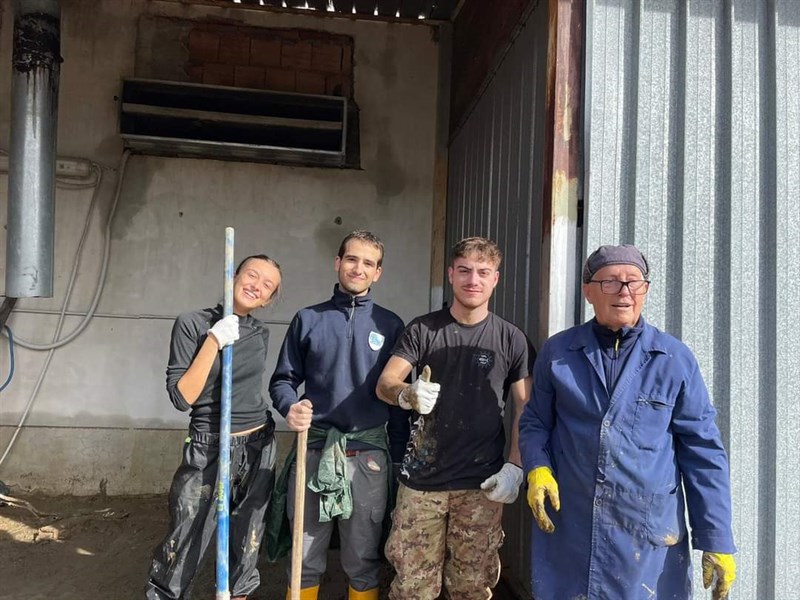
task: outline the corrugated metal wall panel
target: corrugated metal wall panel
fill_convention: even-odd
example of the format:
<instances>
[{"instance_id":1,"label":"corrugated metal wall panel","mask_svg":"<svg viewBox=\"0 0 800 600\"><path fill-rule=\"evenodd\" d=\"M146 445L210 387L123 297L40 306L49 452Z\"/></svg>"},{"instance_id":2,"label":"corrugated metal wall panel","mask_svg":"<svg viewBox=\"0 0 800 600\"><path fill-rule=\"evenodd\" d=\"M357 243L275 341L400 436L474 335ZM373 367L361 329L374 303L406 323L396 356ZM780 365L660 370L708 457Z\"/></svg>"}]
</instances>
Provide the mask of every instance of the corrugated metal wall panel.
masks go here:
<instances>
[{"instance_id":1,"label":"corrugated metal wall panel","mask_svg":"<svg viewBox=\"0 0 800 600\"><path fill-rule=\"evenodd\" d=\"M460 238L477 235L487 236L498 242L504 254L500 283L492 300L492 310L520 327L535 341L538 324L539 277L538 270L542 239L542 200L544 164L543 160L547 41L547 2L539 2L494 77L450 147L446 245L449 249ZM504 517L506 540L503 550L504 578L519 592L529 595L529 561L530 513L522 495L515 505L507 507ZM445 281L445 296L449 303L452 296Z\"/></svg>"},{"instance_id":2,"label":"corrugated metal wall panel","mask_svg":"<svg viewBox=\"0 0 800 600\"><path fill-rule=\"evenodd\" d=\"M776 431L775 494L780 509L775 513L775 541L773 551L775 587L775 598L787 598L797 594L796 581L800 580L800 501L798 478L800 471L800 413L797 409L797 383L800 379L800 338L797 334L798 312L797 305L800 294L800 211L797 204L800 197L800 68L800 4L792 0L784 0L778 3L776 25L776 191L777 203L775 247L777 251L776 263L775 300L776 334L774 342L777 349L775 363L775 417L780 426ZM794 557L789 562L783 557Z\"/></svg>"},{"instance_id":3,"label":"corrugated metal wall panel","mask_svg":"<svg viewBox=\"0 0 800 600\"><path fill-rule=\"evenodd\" d=\"M800 424L794 390L800 374L800 345L796 333L800 300L800 83L800 4L795 0L593 0L587 15L586 181L585 246L583 254L603 243L633 242L641 247L652 263L654 281L645 314L651 322L685 340L696 353L719 414L718 420L730 453L739 574L731 599L789 599L797 596L795 583L800 575Z\"/></svg>"},{"instance_id":4,"label":"corrugated metal wall panel","mask_svg":"<svg viewBox=\"0 0 800 600\"><path fill-rule=\"evenodd\" d=\"M776 159L777 233L774 247L778 250L776 260L776 336L775 379L776 421L781 424L776 436L775 493L780 509L775 516L775 541L774 548L776 597L788 597L797 591L792 583L800 578L800 527L800 486L796 475L800 472L800 418L796 405L796 383L800 377L800 342L796 332L798 316L797 304L800 293L800 213L797 200L800 196L800 72L797 67L800 56L800 5L792 0L783 0L777 7L776 32L776 134L777 146ZM783 556L792 556L796 559L784 564Z\"/></svg>"},{"instance_id":5,"label":"corrugated metal wall panel","mask_svg":"<svg viewBox=\"0 0 800 600\"><path fill-rule=\"evenodd\" d=\"M499 243L505 255L500 285L493 299L493 310L534 333L537 291L528 284L537 282L530 270L536 268L541 242L541 198L543 167L544 99L547 21L547 6L540 6L535 10L467 121L453 141L449 151L449 175L446 243L448 247L464 236L487 235Z\"/></svg>"}]
</instances>

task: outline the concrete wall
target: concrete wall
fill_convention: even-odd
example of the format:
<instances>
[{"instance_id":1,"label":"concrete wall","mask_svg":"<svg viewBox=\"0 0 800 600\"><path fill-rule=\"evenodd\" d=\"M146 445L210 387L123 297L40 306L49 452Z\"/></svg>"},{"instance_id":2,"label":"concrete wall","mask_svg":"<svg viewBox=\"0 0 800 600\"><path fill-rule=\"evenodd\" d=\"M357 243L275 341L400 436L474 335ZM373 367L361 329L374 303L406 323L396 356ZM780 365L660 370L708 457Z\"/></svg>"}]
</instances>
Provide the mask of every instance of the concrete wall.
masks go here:
<instances>
[{"instance_id":1,"label":"concrete wall","mask_svg":"<svg viewBox=\"0 0 800 600\"><path fill-rule=\"evenodd\" d=\"M0 480L57 493L146 493L164 490L177 463L188 416L173 409L163 388L171 321L181 311L211 305L221 299L224 225L236 227L236 256L265 251L280 262L285 273L283 298L258 316L271 323L270 373L288 322L299 307L328 298L335 280L332 261L342 236L354 228L369 228L383 238L387 247L384 275L374 290L377 300L407 320L428 310L431 212L438 55L432 29L425 25L402 25L133 0L63 0L62 5L62 55L58 155L87 158L107 166L69 309L63 332L71 332L92 301L103 252L103 233L112 199L122 147L117 122L120 79L136 72L137 24L141 16L221 21L249 26L322 29L354 38L354 96L361 110L361 170L320 169L203 160L132 156L128 163L112 225L108 276L96 315L80 338L55 352L20 435L0 470ZM92 191L58 189L56 200L55 298L22 300L8 322L17 336L42 343L52 341ZM0 397L0 452L4 451L34 389L48 354L16 348L16 377ZM2 0L0 46L0 94L8 98L13 19L10 0ZM9 105L0 96L0 148L8 149ZM8 178L0 173L0 213L4 222ZM7 374L8 345L0 342L0 376ZM0 247L5 248L5 232L0 230ZM4 281L4 264L0 264L0 281Z\"/></svg>"}]
</instances>

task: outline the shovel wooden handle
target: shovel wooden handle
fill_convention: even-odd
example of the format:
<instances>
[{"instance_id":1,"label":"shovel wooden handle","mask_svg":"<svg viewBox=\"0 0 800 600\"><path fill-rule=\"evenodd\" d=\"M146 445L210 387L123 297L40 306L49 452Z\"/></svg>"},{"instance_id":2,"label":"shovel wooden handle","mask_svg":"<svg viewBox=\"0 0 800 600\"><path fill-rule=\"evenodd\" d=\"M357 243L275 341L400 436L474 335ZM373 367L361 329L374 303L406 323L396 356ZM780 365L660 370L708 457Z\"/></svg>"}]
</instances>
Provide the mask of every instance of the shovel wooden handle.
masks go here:
<instances>
[{"instance_id":1,"label":"shovel wooden handle","mask_svg":"<svg viewBox=\"0 0 800 600\"><path fill-rule=\"evenodd\" d=\"M290 584L291 600L300 600L302 567L303 546L304 512L306 480L306 453L308 430L298 432L296 454L296 473L294 495L294 513L291 560L291 580Z\"/></svg>"}]
</instances>

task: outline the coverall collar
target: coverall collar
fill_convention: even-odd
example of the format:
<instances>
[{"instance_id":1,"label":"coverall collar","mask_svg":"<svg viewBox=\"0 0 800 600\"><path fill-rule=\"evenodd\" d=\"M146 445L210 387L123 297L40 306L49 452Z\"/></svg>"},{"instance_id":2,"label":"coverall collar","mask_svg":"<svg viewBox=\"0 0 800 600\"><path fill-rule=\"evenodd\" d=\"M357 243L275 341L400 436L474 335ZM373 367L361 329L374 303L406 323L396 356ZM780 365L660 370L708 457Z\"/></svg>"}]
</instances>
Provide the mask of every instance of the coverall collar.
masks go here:
<instances>
[{"instance_id":1,"label":"coverall collar","mask_svg":"<svg viewBox=\"0 0 800 600\"><path fill-rule=\"evenodd\" d=\"M609 393L612 402L623 390L632 373L641 368L650 358L652 353L667 353L666 347L655 339L658 330L645 322L644 317L640 317L640 322L636 325L642 327L643 329L618 380L619 384L614 388L613 395ZM583 351L603 385L608 393L599 342L593 330L593 320L589 320L579 327L573 340L570 344L569 349L575 351ZM639 350L638 359L637 356L637 346Z\"/></svg>"},{"instance_id":2,"label":"coverall collar","mask_svg":"<svg viewBox=\"0 0 800 600\"><path fill-rule=\"evenodd\" d=\"M596 350L599 350L599 344L596 336L593 330L594 318L580 326L569 347L570 350L577 350L584 349L588 355ZM664 345L658 342L655 338L656 329L648 326L643 316L634 328L642 328L639 341L642 351L647 352L655 352L666 353L667 351Z\"/></svg>"}]
</instances>

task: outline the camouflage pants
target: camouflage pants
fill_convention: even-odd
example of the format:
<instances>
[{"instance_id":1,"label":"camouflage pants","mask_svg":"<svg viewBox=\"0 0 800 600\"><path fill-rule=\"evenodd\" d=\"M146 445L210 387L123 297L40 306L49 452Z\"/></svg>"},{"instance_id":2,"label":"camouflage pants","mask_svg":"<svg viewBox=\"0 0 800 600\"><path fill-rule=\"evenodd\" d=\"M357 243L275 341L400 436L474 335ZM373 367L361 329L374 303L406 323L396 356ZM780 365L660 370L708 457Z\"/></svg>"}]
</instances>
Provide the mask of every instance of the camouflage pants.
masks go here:
<instances>
[{"instance_id":1,"label":"camouflage pants","mask_svg":"<svg viewBox=\"0 0 800 600\"><path fill-rule=\"evenodd\" d=\"M388 600L434 600L439 597L443 581L448 596L455 600L486 600L492 597L491 589L497 584L500 572L499 549L504 539L501 524L502 504L490 501L481 490L463 490L436 492L417 491L401 484L393 517L393 527L386 546L386 555L397 572L391 587Z\"/></svg>"}]
</instances>

